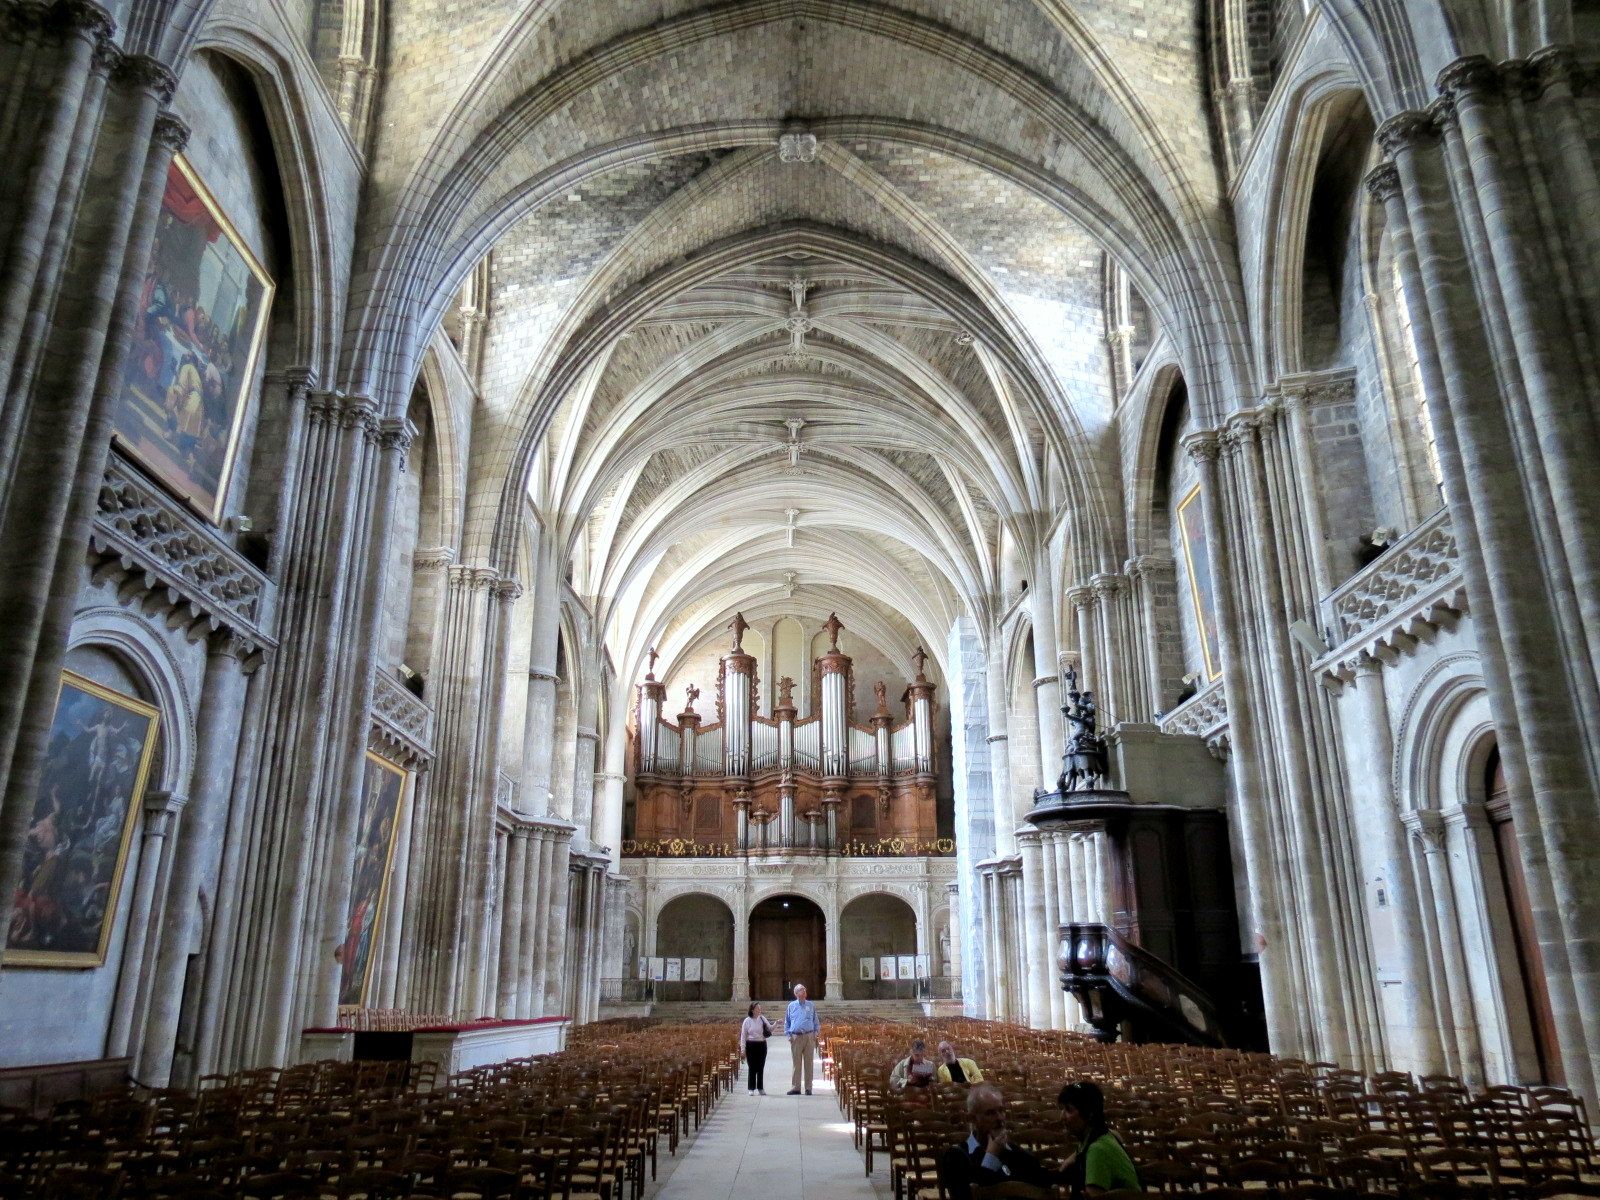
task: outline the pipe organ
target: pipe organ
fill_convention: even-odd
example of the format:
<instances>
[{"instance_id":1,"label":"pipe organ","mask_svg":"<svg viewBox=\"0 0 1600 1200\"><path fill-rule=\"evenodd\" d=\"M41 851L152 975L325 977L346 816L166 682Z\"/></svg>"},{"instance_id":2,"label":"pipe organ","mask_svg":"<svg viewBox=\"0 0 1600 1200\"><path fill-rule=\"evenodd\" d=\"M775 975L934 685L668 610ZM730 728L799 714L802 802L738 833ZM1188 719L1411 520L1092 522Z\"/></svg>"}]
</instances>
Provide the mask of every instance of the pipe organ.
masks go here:
<instances>
[{"instance_id":1,"label":"pipe organ","mask_svg":"<svg viewBox=\"0 0 1600 1200\"><path fill-rule=\"evenodd\" d=\"M875 682L876 709L862 724L855 719L853 662L837 645L843 627L835 614L823 625L831 645L812 665L817 711L801 717L793 699L794 680L782 678L771 719L756 713L757 663L741 646L747 623L735 614L732 647L720 659L716 692L717 720L707 724L694 708L700 690L690 685L685 709L672 721L665 715L666 687L654 675L655 653L637 692L634 739L636 794L634 836L623 847L627 854L749 855L920 854L949 853L937 834L934 739L935 687L925 676L926 653L919 649L913 658L914 679L904 688L901 716L889 710L887 684Z\"/></svg>"}]
</instances>

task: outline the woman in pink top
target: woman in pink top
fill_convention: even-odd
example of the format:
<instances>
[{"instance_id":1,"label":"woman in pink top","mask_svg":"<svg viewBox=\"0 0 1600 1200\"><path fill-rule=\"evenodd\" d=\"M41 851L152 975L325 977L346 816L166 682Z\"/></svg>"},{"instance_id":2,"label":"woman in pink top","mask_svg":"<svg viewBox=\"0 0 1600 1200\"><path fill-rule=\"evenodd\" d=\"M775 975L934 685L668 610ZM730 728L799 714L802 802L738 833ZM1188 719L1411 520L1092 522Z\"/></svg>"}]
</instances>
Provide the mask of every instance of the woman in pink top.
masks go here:
<instances>
[{"instance_id":1,"label":"woman in pink top","mask_svg":"<svg viewBox=\"0 0 1600 1200\"><path fill-rule=\"evenodd\" d=\"M749 1094L764 1094L764 1070L767 1053L767 1038L776 1031L774 1025L762 1015L760 1003L752 1003L742 1024L739 1037L740 1052L749 1064L748 1082Z\"/></svg>"}]
</instances>

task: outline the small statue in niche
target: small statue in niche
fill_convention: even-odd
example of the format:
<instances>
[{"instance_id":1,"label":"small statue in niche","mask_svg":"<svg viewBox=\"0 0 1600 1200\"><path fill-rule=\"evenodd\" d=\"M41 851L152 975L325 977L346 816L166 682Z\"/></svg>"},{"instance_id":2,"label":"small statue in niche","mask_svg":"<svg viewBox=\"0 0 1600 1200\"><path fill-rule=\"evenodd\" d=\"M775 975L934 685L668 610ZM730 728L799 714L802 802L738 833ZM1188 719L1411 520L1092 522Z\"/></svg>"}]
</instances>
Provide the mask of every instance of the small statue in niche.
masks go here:
<instances>
[{"instance_id":1,"label":"small statue in niche","mask_svg":"<svg viewBox=\"0 0 1600 1200\"><path fill-rule=\"evenodd\" d=\"M1058 791L1063 794L1073 791L1090 790L1098 787L1106 775L1107 759L1104 745L1096 730L1098 709L1092 692L1078 691L1076 668L1069 667L1065 673L1068 702L1061 710L1071 729L1063 759L1063 770L1058 782Z\"/></svg>"},{"instance_id":2,"label":"small statue in niche","mask_svg":"<svg viewBox=\"0 0 1600 1200\"><path fill-rule=\"evenodd\" d=\"M873 684L873 689L877 703L877 711L880 715L888 713L887 704L887 688L885 682L880 680Z\"/></svg>"},{"instance_id":3,"label":"small statue in niche","mask_svg":"<svg viewBox=\"0 0 1600 1200\"><path fill-rule=\"evenodd\" d=\"M780 706L789 707L793 705L792 693L796 683L791 677L785 676L778 681L779 695L778 702Z\"/></svg>"}]
</instances>

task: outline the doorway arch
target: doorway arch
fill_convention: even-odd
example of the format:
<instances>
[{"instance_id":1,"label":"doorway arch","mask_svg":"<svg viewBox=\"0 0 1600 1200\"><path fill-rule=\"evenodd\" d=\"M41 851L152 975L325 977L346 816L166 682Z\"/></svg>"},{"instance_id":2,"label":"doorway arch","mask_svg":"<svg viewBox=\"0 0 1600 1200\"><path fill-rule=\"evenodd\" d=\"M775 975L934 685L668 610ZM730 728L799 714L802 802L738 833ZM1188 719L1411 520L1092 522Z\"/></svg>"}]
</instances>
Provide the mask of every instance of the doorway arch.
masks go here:
<instances>
[{"instance_id":1,"label":"doorway arch","mask_svg":"<svg viewBox=\"0 0 1600 1200\"><path fill-rule=\"evenodd\" d=\"M664 959L675 959L679 961L678 980L664 980L655 986L658 1000L726 1001L732 998L732 972L734 933L734 914L721 899L702 893L693 893L674 898L661 909L657 919L656 954ZM692 960L694 969L684 970Z\"/></svg>"},{"instance_id":2,"label":"doorway arch","mask_svg":"<svg viewBox=\"0 0 1600 1200\"><path fill-rule=\"evenodd\" d=\"M772 1001L791 999L794 984L804 984L812 1001L825 999L825 917L819 906L807 898L790 893L762 899L751 912L749 922L749 979L751 1000Z\"/></svg>"},{"instance_id":3,"label":"doorway arch","mask_svg":"<svg viewBox=\"0 0 1600 1200\"><path fill-rule=\"evenodd\" d=\"M870 893L851 900L840 913L840 933L843 968L843 999L914 999L918 985L916 979L882 979L879 967L885 957L915 956L917 949L916 915L910 905L898 897L882 893ZM871 977L866 977L870 961Z\"/></svg>"}]
</instances>

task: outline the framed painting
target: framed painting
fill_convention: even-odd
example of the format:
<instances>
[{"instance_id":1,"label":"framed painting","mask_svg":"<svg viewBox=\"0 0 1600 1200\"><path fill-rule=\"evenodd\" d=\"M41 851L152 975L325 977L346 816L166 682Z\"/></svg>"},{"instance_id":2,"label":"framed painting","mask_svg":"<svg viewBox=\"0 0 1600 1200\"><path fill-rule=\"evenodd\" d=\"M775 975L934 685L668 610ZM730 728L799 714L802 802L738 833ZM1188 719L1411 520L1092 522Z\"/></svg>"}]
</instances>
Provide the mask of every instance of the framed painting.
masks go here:
<instances>
[{"instance_id":1,"label":"framed painting","mask_svg":"<svg viewBox=\"0 0 1600 1200\"><path fill-rule=\"evenodd\" d=\"M50 731L45 762L23 846L23 871L14 898L4 957L6 965L90 968L103 965L119 898L138 801L142 798L159 731L159 710L71 672L63 672Z\"/></svg>"},{"instance_id":2,"label":"framed painting","mask_svg":"<svg viewBox=\"0 0 1600 1200\"><path fill-rule=\"evenodd\" d=\"M1214 595L1214 582L1205 527L1203 502L1200 488L1197 484L1178 505L1176 512L1192 604L1200 639L1208 684L1221 676L1220 643Z\"/></svg>"},{"instance_id":3,"label":"framed painting","mask_svg":"<svg viewBox=\"0 0 1600 1200\"><path fill-rule=\"evenodd\" d=\"M391 860L409 775L403 768L369 751L366 755L362 794L359 805L352 880L342 937L336 955L341 967L339 1005L365 1005L372 967L372 950L388 895Z\"/></svg>"},{"instance_id":4,"label":"framed painting","mask_svg":"<svg viewBox=\"0 0 1600 1200\"><path fill-rule=\"evenodd\" d=\"M182 155L169 168L151 258L141 289L133 341L124 369L112 433L120 446L203 517L214 523L221 518L275 285Z\"/></svg>"},{"instance_id":5,"label":"framed painting","mask_svg":"<svg viewBox=\"0 0 1600 1200\"><path fill-rule=\"evenodd\" d=\"M703 960L702 969L702 981L707 982L716 982L718 979L718 966L719 960L707 958Z\"/></svg>"}]
</instances>

